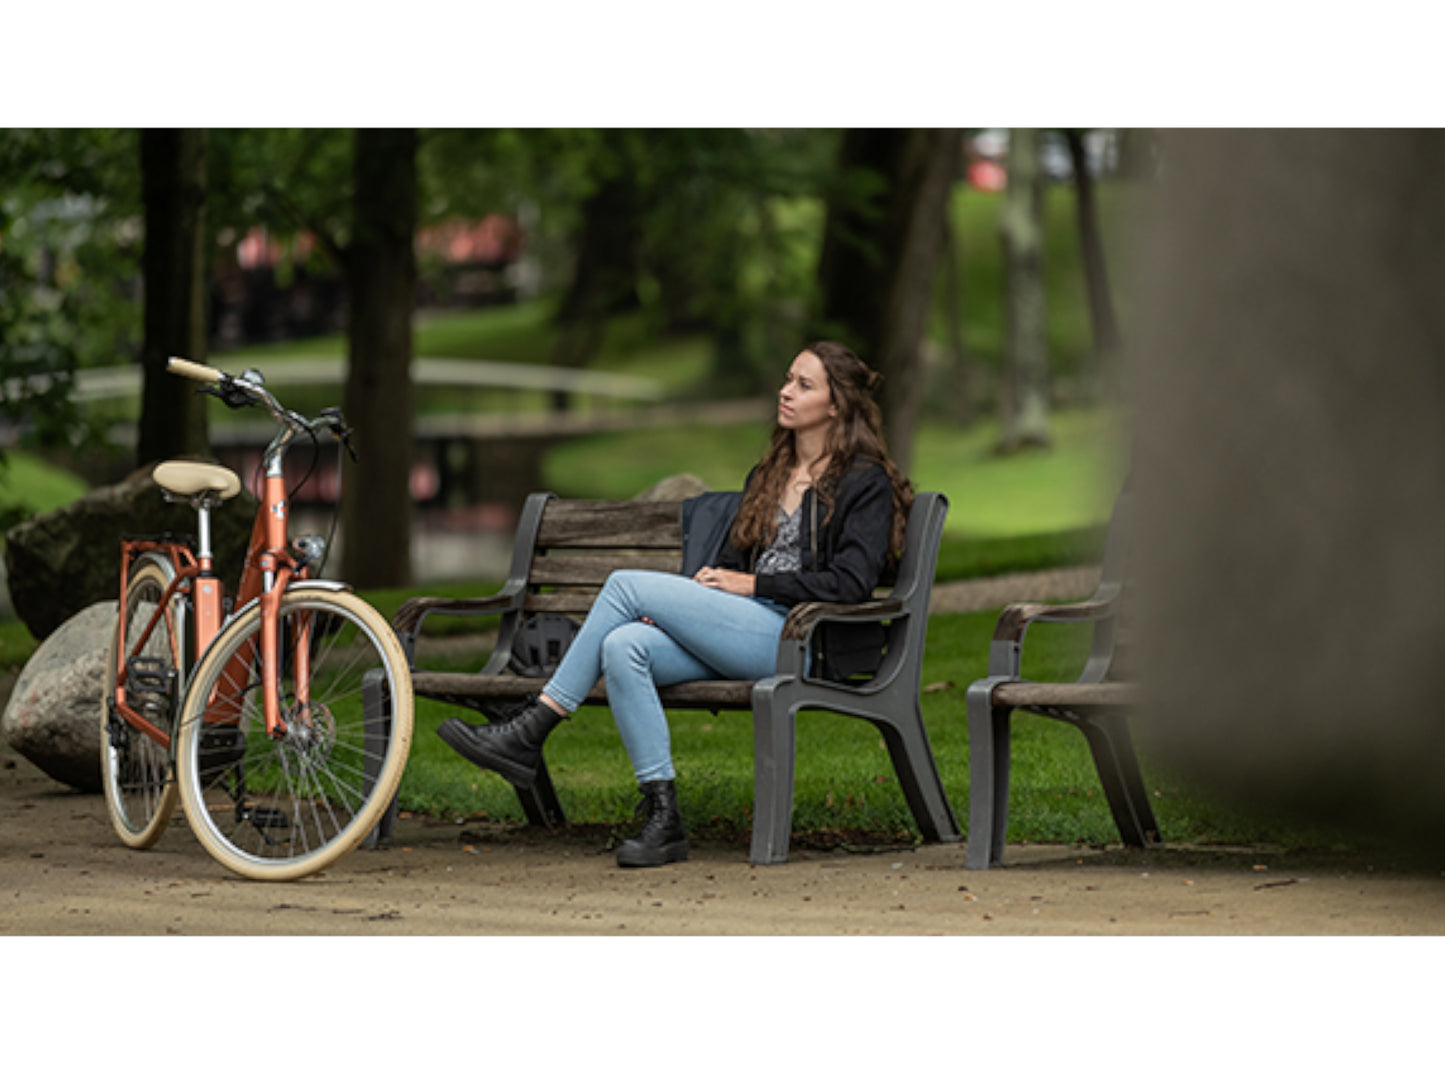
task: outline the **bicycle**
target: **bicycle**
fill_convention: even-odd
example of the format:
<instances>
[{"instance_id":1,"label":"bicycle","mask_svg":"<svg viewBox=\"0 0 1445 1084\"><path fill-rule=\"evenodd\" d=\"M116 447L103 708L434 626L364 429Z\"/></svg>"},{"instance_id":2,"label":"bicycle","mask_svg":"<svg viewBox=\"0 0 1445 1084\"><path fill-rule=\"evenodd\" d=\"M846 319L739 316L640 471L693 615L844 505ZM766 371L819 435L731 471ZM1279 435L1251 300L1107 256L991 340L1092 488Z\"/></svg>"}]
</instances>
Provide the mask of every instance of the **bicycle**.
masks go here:
<instances>
[{"instance_id":1,"label":"bicycle","mask_svg":"<svg viewBox=\"0 0 1445 1084\"><path fill-rule=\"evenodd\" d=\"M283 407L253 369L237 376L174 357L168 370L198 382L233 409L260 405L277 421L278 433L264 452L261 498L233 607L224 603L211 549L210 512L242 489L238 475L221 465L170 460L155 467L152 476L170 500L187 502L197 511L196 540L167 535L122 538L119 608L103 692L102 773L110 817L122 841L136 849L152 847L167 829L179 801L200 844L224 866L247 877L281 882L310 875L345 856L371 832L396 793L412 740L413 704L409 664L389 624L345 584L318 578L327 542L316 534L289 539L289 505L282 463L288 450L307 437L316 449L327 433L349 450L345 422L334 407L308 419Z\"/></svg>"}]
</instances>

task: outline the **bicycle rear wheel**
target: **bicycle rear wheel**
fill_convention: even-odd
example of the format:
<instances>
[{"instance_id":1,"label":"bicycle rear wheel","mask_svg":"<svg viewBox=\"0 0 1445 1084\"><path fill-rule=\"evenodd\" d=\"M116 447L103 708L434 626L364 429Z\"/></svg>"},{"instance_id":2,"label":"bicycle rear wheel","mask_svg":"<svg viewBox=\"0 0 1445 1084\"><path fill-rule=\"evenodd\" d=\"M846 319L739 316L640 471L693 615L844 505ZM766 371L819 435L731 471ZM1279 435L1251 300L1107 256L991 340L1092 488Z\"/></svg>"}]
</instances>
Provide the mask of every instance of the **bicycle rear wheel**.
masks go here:
<instances>
[{"instance_id":1,"label":"bicycle rear wheel","mask_svg":"<svg viewBox=\"0 0 1445 1084\"><path fill-rule=\"evenodd\" d=\"M151 848L167 830L178 796L172 765L172 750L121 718L114 710L118 667L121 651L119 614L103 680L101 723L101 772L109 813L117 834L130 848ZM161 732L173 738L182 669L186 605L178 595L172 600L166 616L146 635L146 629L175 575L169 561L156 555L143 555L133 563L123 604L127 642L124 646L126 704Z\"/></svg>"},{"instance_id":2,"label":"bicycle rear wheel","mask_svg":"<svg viewBox=\"0 0 1445 1084\"><path fill-rule=\"evenodd\" d=\"M177 761L183 804L193 829L205 849L230 870L255 879L275 881L304 878L342 857L362 841L384 813L397 789L411 743L413 704L409 666L391 628L371 606L352 594L327 588L302 585L286 592L280 606L279 630L281 726L276 734L267 734L261 683L261 620L258 606L242 612L221 634L199 662L182 707Z\"/></svg>"}]
</instances>

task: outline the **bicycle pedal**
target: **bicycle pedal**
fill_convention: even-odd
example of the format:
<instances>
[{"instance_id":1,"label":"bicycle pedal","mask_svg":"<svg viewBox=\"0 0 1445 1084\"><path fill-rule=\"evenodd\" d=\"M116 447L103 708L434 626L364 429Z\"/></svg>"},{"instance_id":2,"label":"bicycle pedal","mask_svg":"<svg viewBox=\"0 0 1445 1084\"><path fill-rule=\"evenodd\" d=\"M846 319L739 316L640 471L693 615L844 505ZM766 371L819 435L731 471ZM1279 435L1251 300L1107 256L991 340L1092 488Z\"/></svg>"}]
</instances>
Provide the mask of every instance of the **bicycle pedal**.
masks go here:
<instances>
[{"instance_id":1,"label":"bicycle pedal","mask_svg":"<svg viewBox=\"0 0 1445 1084\"><path fill-rule=\"evenodd\" d=\"M166 658L137 656L127 660L126 685L127 692L138 695L149 693L171 696L176 676L176 671Z\"/></svg>"},{"instance_id":2,"label":"bicycle pedal","mask_svg":"<svg viewBox=\"0 0 1445 1084\"><path fill-rule=\"evenodd\" d=\"M251 807L246 810L245 819L260 829L284 829L290 826L290 819L283 810L266 807Z\"/></svg>"},{"instance_id":3,"label":"bicycle pedal","mask_svg":"<svg viewBox=\"0 0 1445 1084\"><path fill-rule=\"evenodd\" d=\"M203 786L210 786L229 770L240 765L244 759L246 747L244 732L237 727L228 725L212 726L202 726L197 759Z\"/></svg>"},{"instance_id":4,"label":"bicycle pedal","mask_svg":"<svg viewBox=\"0 0 1445 1084\"><path fill-rule=\"evenodd\" d=\"M128 750L130 745L129 729L122 718L116 713L113 703L107 705L107 727L109 744L113 748L122 752Z\"/></svg>"}]
</instances>

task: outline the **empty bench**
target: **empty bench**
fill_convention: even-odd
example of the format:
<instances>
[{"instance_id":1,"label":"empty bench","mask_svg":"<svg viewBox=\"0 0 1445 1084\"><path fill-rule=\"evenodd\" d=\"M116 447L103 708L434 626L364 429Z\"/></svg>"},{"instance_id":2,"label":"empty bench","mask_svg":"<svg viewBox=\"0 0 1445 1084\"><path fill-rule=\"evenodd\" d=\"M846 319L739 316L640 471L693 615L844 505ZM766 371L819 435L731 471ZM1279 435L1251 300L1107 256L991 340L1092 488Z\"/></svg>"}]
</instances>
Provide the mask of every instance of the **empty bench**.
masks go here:
<instances>
[{"instance_id":1,"label":"empty bench","mask_svg":"<svg viewBox=\"0 0 1445 1084\"><path fill-rule=\"evenodd\" d=\"M1024 711L1077 726L1087 740L1104 794L1124 844L1144 848L1162 840L1129 733L1128 716L1138 703L1138 685L1123 679L1124 661L1123 641L1119 634L1128 538L1129 495L1126 489L1116 501L1106 540L1100 583L1090 599L1070 604L1017 603L1004 608L995 629L989 653L989 675L972 683L966 693L970 764L970 802L966 869L984 869L1002 865L1008 817L1011 719L1013 711ZM1038 622L1092 622L1093 628L1089 658L1076 682L1040 683L1021 679L1023 642L1029 626Z\"/></svg>"},{"instance_id":2,"label":"empty bench","mask_svg":"<svg viewBox=\"0 0 1445 1084\"><path fill-rule=\"evenodd\" d=\"M886 596L851 605L814 602L797 605L786 618L779 646L777 674L759 681L717 680L689 682L659 689L665 708L753 712L755 789L750 860L754 865L786 862L792 821L797 711L817 708L868 720L882 733L897 778L924 840L953 842L963 838L939 776L921 712L919 690L928 607L947 504L941 493L920 493L916 497L907 526L905 549L893 586ZM401 605L393 623L412 664L423 622L430 614L501 616L497 644L479 673L412 670L414 695L497 717L544 686L565 638L557 617L582 621L610 572L623 569L683 570L685 550L689 566L711 562L714 550L698 557L699 539L683 533L697 502L722 501L734 509L739 495L710 493L682 502L566 500L542 492L528 497L519 521L508 580L498 595L470 600L418 597ZM809 651L815 632L827 622L870 622L884 627L885 651L877 673L828 682L809 669ZM532 786L516 790L530 824L559 827L566 818L544 761ZM606 704L605 681L599 681L586 703Z\"/></svg>"}]
</instances>

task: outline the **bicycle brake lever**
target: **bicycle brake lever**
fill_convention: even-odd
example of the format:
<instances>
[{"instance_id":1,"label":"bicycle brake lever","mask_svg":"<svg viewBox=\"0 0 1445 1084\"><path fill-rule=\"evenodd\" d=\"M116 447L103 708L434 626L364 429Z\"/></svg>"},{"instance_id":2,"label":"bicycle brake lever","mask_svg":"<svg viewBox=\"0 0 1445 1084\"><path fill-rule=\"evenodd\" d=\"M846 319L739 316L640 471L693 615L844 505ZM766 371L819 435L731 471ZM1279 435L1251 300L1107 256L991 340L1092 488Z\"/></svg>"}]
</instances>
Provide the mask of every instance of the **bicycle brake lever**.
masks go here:
<instances>
[{"instance_id":1,"label":"bicycle brake lever","mask_svg":"<svg viewBox=\"0 0 1445 1084\"><path fill-rule=\"evenodd\" d=\"M349 438L354 429L346 425L340 409L335 407L328 407L321 410L321 417L325 419L330 429L346 450L353 462L357 462L357 456L350 442Z\"/></svg>"},{"instance_id":2,"label":"bicycle brake lever","mask_svg":"<svg viewBox=\"0 0 1445 1084\"><path fill-rule=\"evenodd\" d=\"M237 409L251 405L254 401L254 396L246 389L237 384L231 377L223 374L220 383L214 386L202 386L196 392L212 395L220 399L228 408Z\"/></svg>"}]
</instances>

